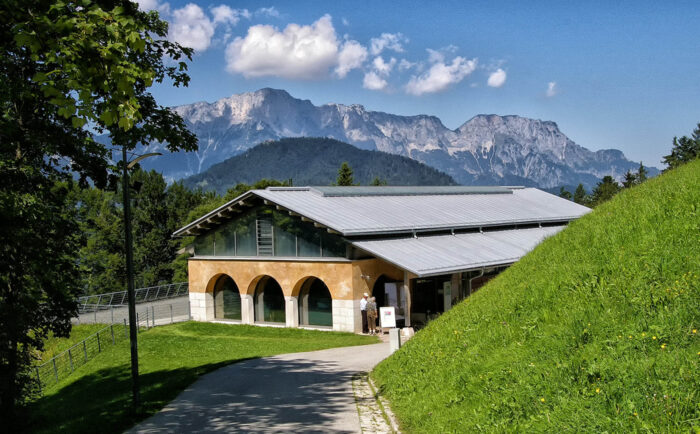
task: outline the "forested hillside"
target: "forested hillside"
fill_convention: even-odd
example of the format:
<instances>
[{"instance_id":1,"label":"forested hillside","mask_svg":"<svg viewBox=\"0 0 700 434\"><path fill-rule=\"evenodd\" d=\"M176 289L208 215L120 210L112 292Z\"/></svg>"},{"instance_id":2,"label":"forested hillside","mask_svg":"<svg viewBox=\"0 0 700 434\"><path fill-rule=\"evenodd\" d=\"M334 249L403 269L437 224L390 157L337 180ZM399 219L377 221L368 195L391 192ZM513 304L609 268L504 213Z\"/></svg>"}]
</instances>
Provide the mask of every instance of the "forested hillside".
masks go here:
<instances>
[{"instance_id":1,"label":"forested hillside","mask_svg":"<svg viewBox=\"0 0 700 434\"><path fill-rule=\"evenodd\" d=\"M239 183L251 184L263 178L287 180L291 179L294 185L329 185L336 181L339 167L343 162L347 162L353 170L355 183L368 185L376 178L390 185L457 185L450 176L428 166L408 158L383 152L362 150L343 142L326 138L286 138L278 141L264 142L240 155L233 157L213 166L202 173L185 179L184 184L189 187L215 191L220 194Z\"/></svg>"},{"instance_id":2,"label":"forested hillside","mask_svg":"<svg viewBox=\"0 0 700 434\"><path fill-rule=\"evenodd\" d=\"M373 374L384 394L389 398L405 432L697 432L700 427L700 333L700 161L695 161L623 191L544 243L477 292L418 333L403 348L377 367Z\"/></svg>"}]
</instances>

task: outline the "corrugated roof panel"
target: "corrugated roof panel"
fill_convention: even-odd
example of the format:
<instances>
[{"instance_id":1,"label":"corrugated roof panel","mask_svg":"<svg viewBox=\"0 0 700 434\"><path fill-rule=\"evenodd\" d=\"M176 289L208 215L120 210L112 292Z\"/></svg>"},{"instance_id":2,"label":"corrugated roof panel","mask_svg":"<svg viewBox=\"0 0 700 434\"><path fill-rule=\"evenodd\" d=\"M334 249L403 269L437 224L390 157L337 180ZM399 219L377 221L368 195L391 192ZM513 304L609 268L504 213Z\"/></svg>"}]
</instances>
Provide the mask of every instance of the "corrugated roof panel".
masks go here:
<instances>
[{"instance_id":1,"label":"corrugated roof panel","mask_svg":"<svg viewBox=\"0 0 700 434\"><path fill-rule=\"evenodd\" d=\"M578 218L590 211L585 207L534 188L512 189L512 194L482 194L355 196L325 196L311 190L254 190L254 194L329 227L347 236L354 236L366 234L446 228L487 226L547 221L566 221Z\"/></svg>"},{"instance_id":2,"label":"corrugated roof panel","mask_svg":"<svg viewBox=\"0 0 700 434\"><path fill-rule=\"evenodd\" d=\"M565 226L507 230L479 233L466 233L451 235L427 236L422 237L364 241L353 241L353 245L371 254L419 276L425 276L450 273L483 267L514 263L546 238L561 231Z\"/></svg>"}]
</instances>

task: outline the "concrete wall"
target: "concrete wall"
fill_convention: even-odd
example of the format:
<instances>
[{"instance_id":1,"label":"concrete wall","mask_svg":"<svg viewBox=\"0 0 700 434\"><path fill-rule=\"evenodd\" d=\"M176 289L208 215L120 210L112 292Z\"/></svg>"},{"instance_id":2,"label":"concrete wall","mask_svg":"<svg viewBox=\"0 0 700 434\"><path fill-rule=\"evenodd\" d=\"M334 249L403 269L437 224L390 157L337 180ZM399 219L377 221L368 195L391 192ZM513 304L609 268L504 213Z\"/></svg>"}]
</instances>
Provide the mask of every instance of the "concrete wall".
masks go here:
<instances>
[{"instance_id":1,"label":"concrete wall","mask_svg":"<svg viewBox=\"0 0 700 434\"><path fill-rule=\"evenodd\" d=\"M213 292L216 280L223 275L231 276L241 292L242 323L253 324L253 295L260 279L266 275L275 279L281 287L286 301L286 327L298 327L299 293L304 282L311 277L315 277L323 281L329 289L332 299L333 329L340 331L361 332L359 301L364 292L370 293L378 277L383 274L391 279L403 280L403 271L383 261L376 259L349 261L311 261L263 259L254 260L198 258L192 258L189 262L189 287L192 318L199 321L210 321L214 319Z\"/></svg>"}]
</instances>

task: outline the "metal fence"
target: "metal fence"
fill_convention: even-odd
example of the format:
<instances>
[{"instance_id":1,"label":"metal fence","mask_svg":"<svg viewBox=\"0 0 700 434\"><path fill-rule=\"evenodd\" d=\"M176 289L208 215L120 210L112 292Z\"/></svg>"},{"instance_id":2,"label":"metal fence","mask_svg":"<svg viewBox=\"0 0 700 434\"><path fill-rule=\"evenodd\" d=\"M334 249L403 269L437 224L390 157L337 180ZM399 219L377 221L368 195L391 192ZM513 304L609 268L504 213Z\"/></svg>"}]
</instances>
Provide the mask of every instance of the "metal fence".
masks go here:
<instances>
[{"instance_id":1,"label":"metal fence","mask_svg":"<svg viewBox=\"0 0 700 434\"><path fill-rule=\"evenodd\" d=\"M71 375L75 370L84 365L108 347L129 340L128 311L126 307L111 310L111 322L105 321L108 325L97 332L47 361L35 366L32 371L39 383L41 392L58 383L63 379ZM142 331L157 326L190 320L189 301L187 297L182 297L183 300L169 303L162 302L137 307L136 316L137 331ZM100 320L104 317L98 315L96 319ZM99 315L109 312L103 310ZM92 313L86 315L92 318Z\"/></svg>"},{"instance_id":2,"label":"metal fence","mask_svg":"<svg viewBox=\"0 0 700 434\"><path fill-rule=\"evenodd\" d=\"M188 282L181 282L165 285L134 289L135 303L142 303L182 296L188 294ZM128 302L128 298L127 291L116 292L94 295L83 296L78 299L80 313L109 309L110 307L121 306L125 306Z\"/></svg>"}]
</instances>

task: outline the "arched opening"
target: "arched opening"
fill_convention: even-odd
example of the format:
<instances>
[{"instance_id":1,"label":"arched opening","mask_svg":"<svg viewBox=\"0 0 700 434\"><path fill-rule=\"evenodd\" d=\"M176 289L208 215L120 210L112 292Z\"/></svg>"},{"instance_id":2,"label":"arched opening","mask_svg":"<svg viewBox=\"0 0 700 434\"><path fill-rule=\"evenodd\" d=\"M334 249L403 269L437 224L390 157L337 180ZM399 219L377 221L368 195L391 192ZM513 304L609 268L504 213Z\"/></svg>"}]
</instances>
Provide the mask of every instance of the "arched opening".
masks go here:
<instances>
[{"instance_id":1,"label":"arched opening","mask_svg":"<svg viewBox=\"0 0 700 434\"><path fill-rule=\"evenodd\" d=\"M285 299L282 289L276 280L269 276L265 276L259 280L256 286L254 297L254 321L260 322L285 323L286 319L285 312Z\"/></svg>"},{"instance_id":2,"label":"arched opening","mask_svg":"<svg viewBox=\"0 0 700 434\"><path fill-rule=\"evenodd\" d=\"M241 320L241 299L239 290L234 280L226 275L221 275L215 283L213 292L214 304L214 315L215 319L220 319Z\"/></svg>"},{"instance_id":3,"label":"arched opening","mask_svg":"<svg viewBox=\"0 0 700 434\"><path fill-rule=\"evenodd\" d=\"M314 277L310 277L304 282L299 293L299 325L327 326L331 327L333 325L332 310L332 298L329 290L323 281Z\"/></svg>"},{"instance_id":4,"label":"arched opening","mask_svg":"<svg viewBox=\"0 0 700 434\"><path fill-rule=\"evenodd\" d=\"M377 306L380 307L387 306L385 303L385 284L389 281L385 275L380 275L375 282L372 291L371 295L376 299Z\"/></svg>"}]
</instances>

